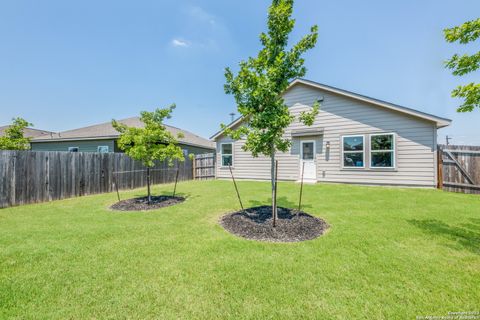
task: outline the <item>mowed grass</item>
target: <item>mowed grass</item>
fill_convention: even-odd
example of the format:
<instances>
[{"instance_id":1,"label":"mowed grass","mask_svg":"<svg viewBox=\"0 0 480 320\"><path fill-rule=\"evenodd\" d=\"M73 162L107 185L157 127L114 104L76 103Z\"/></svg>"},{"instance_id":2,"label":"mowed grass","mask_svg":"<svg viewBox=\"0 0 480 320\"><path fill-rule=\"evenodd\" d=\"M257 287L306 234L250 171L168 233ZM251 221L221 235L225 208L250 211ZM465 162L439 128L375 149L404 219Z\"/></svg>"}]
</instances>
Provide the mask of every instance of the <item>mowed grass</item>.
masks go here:
<instances>
[{"instance_id":1,"label":"mowed grass","mask_svg":"<svg viewBox=\"0 0 480 320\"><path fill-rule=\"evenodd\" d=\"M217 224L222 215L239 207L232 183L228 181L181 182L176 190L188 198L183 204L148 212L113 212L107 207L117 201L114 193L18 207L0 210L0 319L16 318L23 319L145 319L152 318L191 319L410 319L420 315L445 315L451 311L477 311L480 305L480 196L450 193L434 190L321 184L304 186L304 210L327 221L331 227L325 235L312 241L284 244L249 241L229 234ZM245 205L252 206L269 203L269 183L240 181L238 185ZM299 185L292 183L279 183L279 205L290 207L297 206ZM154 187L155 194L171 193L172 184ZM144 195L144 189L120 193L123 198Z\"/></svg>"}]
</instances>

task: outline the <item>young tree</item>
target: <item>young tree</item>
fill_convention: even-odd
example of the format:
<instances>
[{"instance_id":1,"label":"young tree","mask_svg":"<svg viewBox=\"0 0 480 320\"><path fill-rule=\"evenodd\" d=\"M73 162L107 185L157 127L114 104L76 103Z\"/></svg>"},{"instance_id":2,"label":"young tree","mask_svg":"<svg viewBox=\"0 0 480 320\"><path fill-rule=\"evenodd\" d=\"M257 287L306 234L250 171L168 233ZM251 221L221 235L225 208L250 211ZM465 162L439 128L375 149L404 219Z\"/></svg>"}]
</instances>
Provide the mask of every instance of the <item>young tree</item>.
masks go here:
<instances>
[{"instance_id":1,"label":"young tree","mask_svg":"<svg viewBox=\"0 0 480 320\"><path fill-rule=\"evenodd\" d=\"M463 45L476 40L480 37L480 17L478 19L466 22L464 24L452 28L444 29L444 35L447 42L452 43L457 41ZM472 82L466 85L459 86L452 91L452 97L463 98L464 100L463 104L458 107L457 112L472 112L476 107L480 109L480 83ZM472 55L465 54L461 56L454 54L451 59L447 60L445 64L447 68L453 70L452 75L461 76L470 73L480 68L480 51Z\"/></svg>"},{"instance_id":2,"label":"young tree","mask_svg":"<svg viewBox=\"0 0 480 320\"><path fill-rule=\"evenodd\" d=\"M234 96L238 110L244 121L244 125L234 131L222 125L225 133L235 139L246 137L244 151L250 151L255 158L262 154L271 158L272 214L275 221L276 217L275 204L275 156L277 151L285 152L290 148L291 141L282 137L284 132L294 119L281 96L288 86L291 80L305 75L306 70L302 56L305 52L315 46L317 39L317 26L311 27L311 32L289 49L287 48L289 35L294 28L295 20L291 18L294 0L273 0L268 12L268 33L260 33L260 41L263 47L256 57L251 57L239 64L240 69L236 75L227 67L225 73L226 80L225 92ZM312 125L318 110L319 104L315 104L310 112L303 112L299 120L308 125Z\"/></svg>"},{"instance_id":3,"label":"young tree","mask_svg":"<svg viewBox=\"0 0 480 320\"><path fill-rule=\"evenodd\" d=\"M169 167L173 165L173 160L184 161L184 156L181 148L177 146L178 141L165 127L162 122L166 119L171 118L171 113L176 108L173 103L170 107L162 109L158 108L153 112L142 111L140 119L144 124L144 128L129 127L112 119L112 126L121 134L117 142L119 148L132 158L141 162L147 167L147 180L148 204L151 204L150 177L150 170L155 164L155 160L163 161L167 159ZM176 138L182 138L183 134L178 134Z\"/></svg>"},{"instance_id":4,"label":"young tree","mask_svg":"<svg viewBox=\"0 0 480 320\"><path fill-rule=\"evenodd\" d=\"M29 126L33 126L33 124L19 117L12 119L13 123L5 130L4 136L0 137L0 150L26 150L30 149L30 138L24 137L24 129Z\"/></svg>"}]
</instances>

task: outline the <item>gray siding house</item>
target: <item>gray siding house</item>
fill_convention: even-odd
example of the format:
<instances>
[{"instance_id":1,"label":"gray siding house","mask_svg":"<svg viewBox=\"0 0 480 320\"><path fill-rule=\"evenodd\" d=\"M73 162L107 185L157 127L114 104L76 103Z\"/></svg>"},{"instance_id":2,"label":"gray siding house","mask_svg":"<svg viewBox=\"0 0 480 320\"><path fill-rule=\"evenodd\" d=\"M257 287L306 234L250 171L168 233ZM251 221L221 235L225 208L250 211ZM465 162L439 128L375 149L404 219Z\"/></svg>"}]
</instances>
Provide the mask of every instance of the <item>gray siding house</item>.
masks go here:
<instances>
[{"instance_id":1,"label":"gray siding house","mask_svg":"<svg viewBox=\"0 0 480 320\"><path fill-rule=\"evenodd\" d=\"M119 134L112 126L110 121L108 122L77 129L44 135L32 138L31 143L31 147L33 151L60 151L83 152L121 152L116 144ZM183 133L184 137L179 139L179 146L184 150L184 154L200 154L214 152L215 148L214 143L197 135L188 131L171 126L164 125L175 137L179 132ZM143 125L138 116L117 121L133 127L142 127Z\"/></svg>"},{"instance_id":2,"label":"gray siding house","mask_svg":"<svg viewBox=\"0 0 480 320\"><path fill-rule=\"evenodd\" d=\"M289 152L277 154L279 164L278 175L280 180L299 181L303 169L305 181L368 184L435 187L437 178L437 129L450 125L451 120L439 117L390 103L303 79L295 79L282 96L296 119L286 131L285 136L293 141ZM216 178L230 178L229 163L237 179L270 179L270 163L267 157L254 158L249 152L242 151L245 140L234 141L220 131L211 137L216 143L217 163ZM299 112L310 109L316 100L320 101L321 108L314 124L309 128L298 121ZM228 126L234 128L242 125L241 117Z\"/></svg>"}]
</instances>

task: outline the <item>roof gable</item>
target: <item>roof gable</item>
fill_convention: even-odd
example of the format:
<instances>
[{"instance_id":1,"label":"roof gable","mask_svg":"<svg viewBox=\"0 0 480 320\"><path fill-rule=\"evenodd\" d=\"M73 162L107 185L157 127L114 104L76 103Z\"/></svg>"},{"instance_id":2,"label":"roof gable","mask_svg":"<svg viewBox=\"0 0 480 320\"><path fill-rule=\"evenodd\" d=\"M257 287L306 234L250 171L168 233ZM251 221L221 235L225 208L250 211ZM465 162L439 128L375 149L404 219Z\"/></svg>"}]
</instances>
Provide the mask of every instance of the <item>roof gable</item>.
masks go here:
<instances>
[{"instance_id":1,"label":"roof gable","mask_svg":"<svg viewBox=\"0 0 480 320\"><path fill-rule=\"evenodd\" d=\"M390 110L410 115L411 116L436 123L438 129L447 126L451 123L451 120L433 115L413 109L366 96L330 86L304 79L296 79L290 83L284 94L297 85L304 85L325 91L331 93L339 95L370 104ZM241 123L243 119L242 118L238 118L226 127L231 128ZM221 130L214 134L210 139L214 140L221 136L224 130Z\"/></svg>"}]
</instances>

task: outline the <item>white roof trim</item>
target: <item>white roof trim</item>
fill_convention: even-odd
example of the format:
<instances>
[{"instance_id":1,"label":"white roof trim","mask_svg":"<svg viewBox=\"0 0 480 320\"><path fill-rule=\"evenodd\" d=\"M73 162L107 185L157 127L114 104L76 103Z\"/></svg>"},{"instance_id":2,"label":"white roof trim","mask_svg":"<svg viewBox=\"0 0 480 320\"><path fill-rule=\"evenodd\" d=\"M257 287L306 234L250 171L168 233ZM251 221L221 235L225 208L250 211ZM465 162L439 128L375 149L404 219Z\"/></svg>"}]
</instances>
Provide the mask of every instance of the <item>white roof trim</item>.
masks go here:
<instances>
[{"instance_id":1,"label":"white roof trim","mask_svg":"<svg viewBox=\"0 0 480 320\"><path fill-rule=\"evenodd\" d=\"M227 125L227 128L231 128L238 124L242 122L243 118L244 117L240 117L238 118ZM220 136L224 131L224 129L222 129L214 134L214 135L210 137L210 140L214 140Z\"/></svg>"},{"instance_id":2,"label":"white roof trim","mask_svg":"<svg viewBox=\"0 0 480 320\"><path fill-rule=\"evenodd\" d=\"M302 84L347 97L372 104L409 115L436 123L437 128L445 127L451 124L452 120L445 118L439 117L413 109L401 106L384 101L372 98L337 88L304 79L299 78L292 81L287 88L285 92L297 84ZM242 116L228 125L227 128L233 127L242 121ZM214 134L210 139L214 140L221 136L224 130L221 130Z\"/></svg>"}]
</instances>

